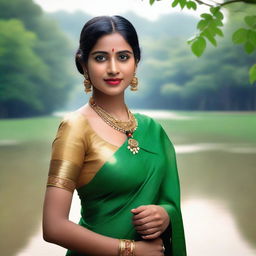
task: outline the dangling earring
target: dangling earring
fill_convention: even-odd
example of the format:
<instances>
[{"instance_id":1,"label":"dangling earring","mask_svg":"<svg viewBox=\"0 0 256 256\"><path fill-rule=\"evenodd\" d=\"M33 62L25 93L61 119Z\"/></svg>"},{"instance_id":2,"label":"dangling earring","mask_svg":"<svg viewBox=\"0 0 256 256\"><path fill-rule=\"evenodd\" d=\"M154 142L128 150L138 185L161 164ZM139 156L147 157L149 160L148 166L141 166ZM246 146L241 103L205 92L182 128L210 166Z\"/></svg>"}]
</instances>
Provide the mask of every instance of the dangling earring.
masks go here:
<instances>
[{"instance_id":1,"label":"dangling earring","mask_svg":"<svg viewBox=\"0 0 256 256\"><path fill-rule=\"evenodd\" d=\"M86 94L92 91L91 87L92 85L87 73L86 71L84 74L85 79L84 80L84 85Z\"/></svg>"},{"instance_id":2,"label":"dangling earring","mask_svg":"<svg viewBox=\"0 0 256 256\"><path fill-rule=\"evenodd\" d=\"M131 82L130 85L130 90L133 91L137 91L138 89L138 79L135 75L137 74L134 73L134 77L133 77Z\"/></svg>"}]
</instances>

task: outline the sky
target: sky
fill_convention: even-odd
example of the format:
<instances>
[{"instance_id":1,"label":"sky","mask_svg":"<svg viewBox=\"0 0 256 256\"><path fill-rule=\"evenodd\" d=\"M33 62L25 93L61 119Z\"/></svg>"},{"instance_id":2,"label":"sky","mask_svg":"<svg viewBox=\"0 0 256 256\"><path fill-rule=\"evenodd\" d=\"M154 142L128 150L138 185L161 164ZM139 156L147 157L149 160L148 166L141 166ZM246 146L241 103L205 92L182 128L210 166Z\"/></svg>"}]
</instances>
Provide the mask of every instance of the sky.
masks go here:
<instances>
[{"instance_id":1,"label":"sky","mask_svg":"<svg viewBox=\"0 0 256 256\"><path fill-rule=\"evenodd\" d=\"M122 14L128 11L133 11L138 15L153 21L160 17L160 16L164 14L168 14L172 12L181 12L179 8L172 8L171 6L172 0L166 0L156 1L152 7L149 3L149 0L33 0L42 7L44 11L51 12L62 10L73 12L78 10L83 11L93 16L104 15L111 15ZM200 7L197 12L193 11L183 10L182 13L187 13L193 15L198 16L204 11L209 9L205 7Z\"/></svg>"}]
</instances>

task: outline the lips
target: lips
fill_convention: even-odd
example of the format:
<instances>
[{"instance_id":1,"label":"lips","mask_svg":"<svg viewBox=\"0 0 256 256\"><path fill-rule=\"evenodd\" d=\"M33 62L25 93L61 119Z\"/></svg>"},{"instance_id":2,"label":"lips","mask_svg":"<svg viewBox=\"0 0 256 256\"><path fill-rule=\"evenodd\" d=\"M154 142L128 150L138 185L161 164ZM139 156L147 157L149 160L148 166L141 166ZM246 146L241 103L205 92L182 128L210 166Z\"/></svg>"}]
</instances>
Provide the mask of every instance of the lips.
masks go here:
<instances>
[{"instance_id":1,"label":"lips","mask_svg":"<svg viewBox=\"0 0 256 256\"><path fill-rule=\"evenodd\" d=\"M120 84L120 83L122 79L114 78L110 78L112 79L104 79L105 82L110 85L116 85Z\"/></svg>"}]
</instances>

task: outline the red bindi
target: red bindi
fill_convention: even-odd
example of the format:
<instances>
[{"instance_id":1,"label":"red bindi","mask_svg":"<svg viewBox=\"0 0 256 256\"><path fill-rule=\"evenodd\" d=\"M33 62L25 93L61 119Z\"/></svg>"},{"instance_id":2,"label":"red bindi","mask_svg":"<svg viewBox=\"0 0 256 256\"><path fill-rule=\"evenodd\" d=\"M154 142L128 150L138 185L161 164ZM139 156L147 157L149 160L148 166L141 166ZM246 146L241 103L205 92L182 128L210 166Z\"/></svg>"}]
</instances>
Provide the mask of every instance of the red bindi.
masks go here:
<instances>
[{"instance_id":1,"label":"red bindi","mask_svg":"<svg viewBox=\"0 0 256 256\"><path fill-rule=\"evenodd\" d=\"M114 52L114 48L112 48L112 52Z\"/></svg>"}]
</instances>

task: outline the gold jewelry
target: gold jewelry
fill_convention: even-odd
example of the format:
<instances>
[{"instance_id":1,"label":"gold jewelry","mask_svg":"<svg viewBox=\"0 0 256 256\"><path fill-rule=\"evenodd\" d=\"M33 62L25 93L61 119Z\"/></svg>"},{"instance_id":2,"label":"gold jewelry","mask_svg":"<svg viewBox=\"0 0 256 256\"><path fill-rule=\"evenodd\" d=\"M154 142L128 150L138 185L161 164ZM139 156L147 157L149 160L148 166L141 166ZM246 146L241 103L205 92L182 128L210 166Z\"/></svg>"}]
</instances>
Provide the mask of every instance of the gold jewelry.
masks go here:
<instances>
[{"instance_id":1,"label":"gold jewelry","mask_svg":"<svg viewBox=\"0 0 256 256\"><path fill-rule=\"evenodd\" d=\"M119 239L119 256L135 256L135 241L133 240Z\"/></svg>"},{"instance_id":2,"label":"gold jewelry","mask_svg":"<svg viewBox=\"0 0 256 256\"><path fill-rule=\"evenodd\" d=\"M104 121L113 128L121 132L125 133L128 139L128 144L127 148L134 154L138 153L139 149L139 144L137 140L133 139L133 134L135 130L136 130L138 125L137 121L134 116L131 112L127 107L125 104L125 107L129 117L128 121L125 121L119 120L114 117L99 106L96 103L92 96L89 101L89 104L94 110L103 120Z\"/></svg>"},{"instance_id":3,"label":"gold jewelry","mask_svg":"<svg viewBox=\"0 0 256 256\"><path fill-rule=\"evenodd\" d=\"M131 81L130 86L130 90L133 91L137 91L138 89L138 79L135 75L137 74L134 73L134 76Z\"/></svg>"},{"instance_id":4,"label":"gold jewelry","mask_svg":"<svg viewBox=\"0 0 256 256\"><path fill-rule=\"evenodd\" d=\"M84 74L85 80L84 78L84 82L85 92L88 93L92 91L91 87L92 85L88 75L86 71Z\"/></svg>"}]
</instances>

